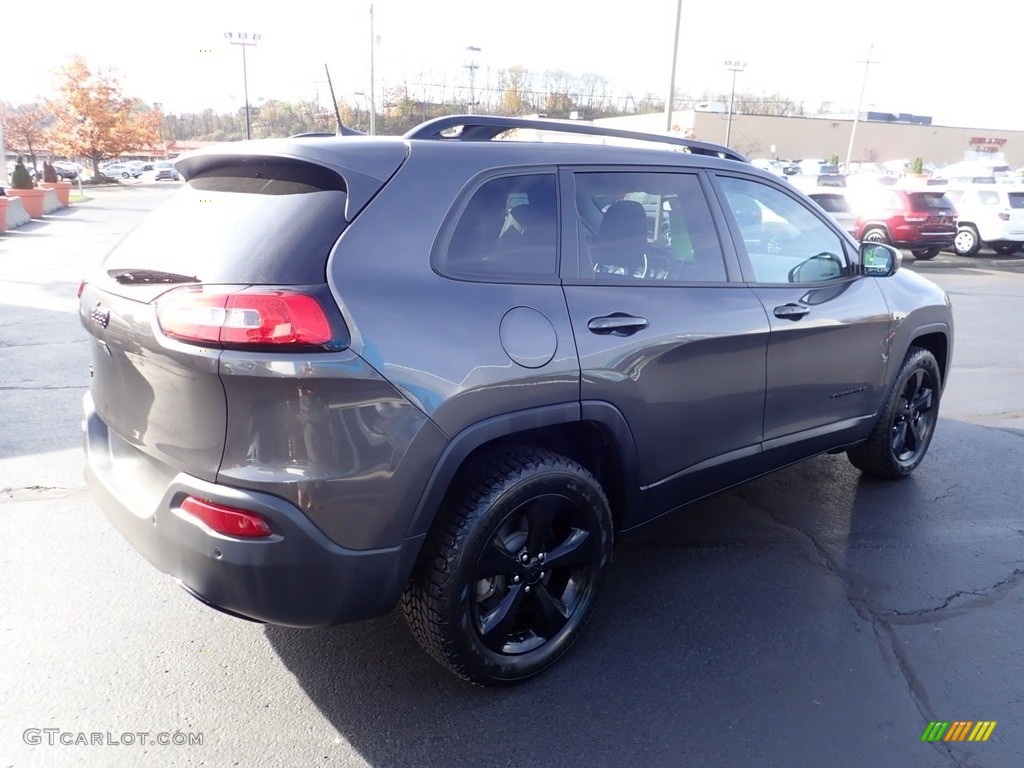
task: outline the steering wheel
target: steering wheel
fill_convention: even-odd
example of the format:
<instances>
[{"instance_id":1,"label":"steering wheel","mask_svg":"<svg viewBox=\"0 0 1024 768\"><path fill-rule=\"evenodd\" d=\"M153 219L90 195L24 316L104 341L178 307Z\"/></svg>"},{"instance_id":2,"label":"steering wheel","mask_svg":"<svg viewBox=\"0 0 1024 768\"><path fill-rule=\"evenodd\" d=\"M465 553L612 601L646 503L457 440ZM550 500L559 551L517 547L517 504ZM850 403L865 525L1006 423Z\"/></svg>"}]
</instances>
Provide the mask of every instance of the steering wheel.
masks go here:
<instances>
[{"instance_id":1,"label":"steering wheel","mask_svg":"<svg viewBox=\"0 0 1024 768\"><path fill-rule=\"evenodd\" d=\"M646 253L642 255L643 263L642 267L635 270L631 273L627 272L627 267L618 265L598 263L595 263L593 270L595 274L609 274L621 276L626 276L641 279L647 278L649 270L649 262Z\"/></svg>"}]
</instances>

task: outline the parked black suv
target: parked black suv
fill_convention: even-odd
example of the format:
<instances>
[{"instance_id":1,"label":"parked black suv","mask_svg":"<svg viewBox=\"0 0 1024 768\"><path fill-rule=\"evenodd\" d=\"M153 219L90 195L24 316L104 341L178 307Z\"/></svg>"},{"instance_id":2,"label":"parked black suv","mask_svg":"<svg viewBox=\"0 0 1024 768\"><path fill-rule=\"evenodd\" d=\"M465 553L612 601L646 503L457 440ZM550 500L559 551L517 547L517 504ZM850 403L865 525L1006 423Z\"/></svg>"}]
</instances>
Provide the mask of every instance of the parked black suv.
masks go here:
<instances>
[{"instance_id":1,"label":"parked black suv","mask_svg":"<svg viewBox=\"0 0 1024 768\"><path fill-rule=\"evenodd\" d=\"M608 572L616 536L696 500L823 451L844 451L863 472L892 479L907 476L922 462L932 437L952 348L953 325L948 297L931 282L900 268L899 253L884 243L858 245L802 193L723 146L556 121L464 116L431 120L402 137L311 137L222 145L176 162L188 183L123 240L80 292L81 321L91 336L94 379L84 403L88 483L103 510L138 551L201 600L228 613L264 622L313 627L371 617L400 606L427 652L457 675L484 684L513 684L541 671L561 656L581 632ZM544 142L545 132L579 134L575 142Z\"/></svg>"}]
</instances>

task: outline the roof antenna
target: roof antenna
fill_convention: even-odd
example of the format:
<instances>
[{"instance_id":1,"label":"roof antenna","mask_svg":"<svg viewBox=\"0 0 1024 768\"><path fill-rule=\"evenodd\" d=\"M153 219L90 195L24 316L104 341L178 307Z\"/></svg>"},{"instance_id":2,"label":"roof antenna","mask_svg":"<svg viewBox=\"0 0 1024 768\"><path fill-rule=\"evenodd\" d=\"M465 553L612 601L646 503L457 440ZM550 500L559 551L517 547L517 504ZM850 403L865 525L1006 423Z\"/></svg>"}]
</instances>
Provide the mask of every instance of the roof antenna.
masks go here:
<instances>
[{"instance_id":1,"label":"roof antenna","mask_svg":"<svg viewBox=\"0 0 1024 768\"><path fill-rule=\"evenodd\" d=\"M362 132L349 128L343 124L341 116L327 64L325 62L325 71L336 116L336 135L342 136L347 135L364 135Z\"/></svg>"}]
</instances>

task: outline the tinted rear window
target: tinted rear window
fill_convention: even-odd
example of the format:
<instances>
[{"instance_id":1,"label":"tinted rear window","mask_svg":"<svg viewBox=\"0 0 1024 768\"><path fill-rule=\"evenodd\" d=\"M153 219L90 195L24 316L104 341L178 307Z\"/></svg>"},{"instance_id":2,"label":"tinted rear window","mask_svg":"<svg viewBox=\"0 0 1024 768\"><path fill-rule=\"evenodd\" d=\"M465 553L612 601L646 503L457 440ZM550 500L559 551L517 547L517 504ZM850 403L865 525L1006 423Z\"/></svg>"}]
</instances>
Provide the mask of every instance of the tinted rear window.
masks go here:
<instances>
[{"instance_id":1,"label":"tinted rear window","mask_svg":"<svg viewBox=\"0 0 1024 768\"><path fill-rule=\"evenodd\" d=\"M344 215L346 196L343 178L327 169L307 163L256 158L224 164L201 173L157 209L123 240L103 265L104 270L154 270L192 276L205 283L311 284L324 282L328 255L346 225Z\"/></svg>"},{"instance_id":2,"label":"tinted rear window","mask_svg":"<svg viewBox=\"0 0 1024 768\"><path fill-rule=\"evenodd\" d=\"M852 211L846 199L843 195L815 194L813 198L824 211L831 213L844 213Z\"/></svg>"},{"instance_id":3,"label":"tinted rear window","mask_svg":"<svg viewBox=\"0 0 1024 768\"><path fill-rule=\"evenodd\" d=\"M488 281L551 281L556 278L558 262L558 220L556 180L553 173L515 175L489 180L474 192L459 216L446 247L433 254L433 266L442 274L461 279Z\"/></svg>"},{"instance_id":4,"label":"tinted rear window","mask_svg":"<svg viewBox=\"0 0 1024 768\"><path fill-rule=\"evenodd\" d=\"M1024 208L1024 193L1020 192L1012 192L1007 195L1009 202L1009 206L1014 209L1019 209Z\"/></svg>"},{"instance_id":5,"label":"tinted rear window","mask_svg":"<svg viewBox=\"0 0 1024 768\"><path fill-rule=\"evenodd\" d=\"M942 212L955 210L953 204L945 197L944 193L933 194L931 193L913 193L908 196L914 210L925 211L933 211Z\"/></svg>"}]
</instances>

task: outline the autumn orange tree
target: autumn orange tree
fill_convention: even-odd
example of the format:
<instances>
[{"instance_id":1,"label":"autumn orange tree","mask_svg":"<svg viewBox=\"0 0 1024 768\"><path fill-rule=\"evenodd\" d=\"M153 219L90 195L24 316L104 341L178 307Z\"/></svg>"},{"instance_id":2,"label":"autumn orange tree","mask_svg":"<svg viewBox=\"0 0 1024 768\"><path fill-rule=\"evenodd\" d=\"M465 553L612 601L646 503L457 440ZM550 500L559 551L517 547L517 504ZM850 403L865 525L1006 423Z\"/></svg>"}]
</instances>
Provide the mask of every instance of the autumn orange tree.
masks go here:
<instances>
[{"instance_id":1,"label":"autumn orange tree","mask_svg":"<svg viewBox=\"0 0 1024 768\"><path fill-rule=\"evenodd\" d=\"M75 56L57 73L57 86L58 98L48 103L47 110L55 117L50 132L50 145L59 153L69 156L85 156L91 160L94 173L98 175L100 160L113 158L128 150L152 146L159 141L158 127L161 120L159 112L138 112L138 103L124 96L118 78L109 70L92 72L83 57Z\"/></svg>"},{"instance_id":2,"label":"autumn orange tree","mask_svg":"<svg viewBox=\"0 0 1024 768\"><path fill-rule=\"evenodd\" d=\"M12 112L3 116L3 132L9 145L17 149L20 154L27 154L31 160L31 167L36 170L36 150L41 148L45 145L47 136L46 116L35 104L17 108Z\"/></svg>"}]
</instances>

